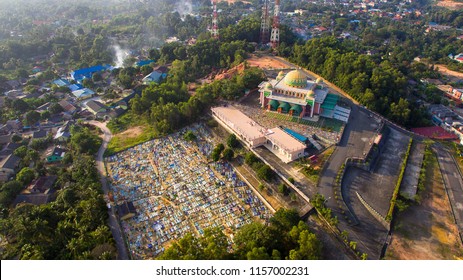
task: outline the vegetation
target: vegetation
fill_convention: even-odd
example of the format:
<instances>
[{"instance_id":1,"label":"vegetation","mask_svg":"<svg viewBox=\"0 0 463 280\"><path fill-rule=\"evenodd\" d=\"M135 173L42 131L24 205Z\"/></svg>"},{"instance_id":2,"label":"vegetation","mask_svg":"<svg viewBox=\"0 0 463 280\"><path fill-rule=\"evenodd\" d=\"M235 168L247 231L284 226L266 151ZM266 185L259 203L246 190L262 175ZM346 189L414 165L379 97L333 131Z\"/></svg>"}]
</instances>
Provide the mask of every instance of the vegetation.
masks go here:
<instances>
[{"instance_id":1,"label":"vegetation","mask_svg":"<svg viewBox=\"0 0 463 280\"><path fill-rule=\"evenodd\" d=\"M300 220L296 210L279 209L271 219L268 225L255 222L245 225L236 232L231 250L228 250L228 242L226 236L218 229L210 229L206 230L204 236L198 238L189 234L180 240L173 243L171 247L164 252L159 258L165 260L187 260L215 259L262 260L278 260L282 259L297 260L311 260L320 259L322 246L320 241L316 238L315 234L311 233L307 224Z\"/></svg>"},{"instance_id":2,"label":"vegetation","mask_svg":"<svg viewBox=\"0 0 463 280\"><path fill-rule=\"evenodd\" d=\"M400 189L400 188L404 175L407 164L408 159L412 145L413 139L411 138L408 145L407 150L405 154L404 159L402 163L401 168L397 182L395 186L393 194L390 203L390 207L388 211L387 215L385 219L390 222L392 219L393 213L395 208L396 202Z\"/></svg>"},{"instance_id":3,"label":"vegetation","mask_svg":"<svg viewBox=\"0 0 463 280\"><path fill-rule=\"evenodd\" d=\"M313 206L314 206L319 214L330 224L334 226L336 226L338 222L337 217L333 216L331 209L326 207L325 204L325 200L324 196L318 193L317 193L311 201Z\"/></svg>"},{"instance_id":4,"label":"vegetation","mask_svg":"<svg viewBox=\"0 0 463 280\"><path fill-rule=\"evenodd\" d=\"M257 174L259 178L264 180L266 181L270 181L275 178L275 174L273 170L267 165L265 164L251 152L247 152L245 156L245 163L251 167Z\"/></svg>"}]
</instances>

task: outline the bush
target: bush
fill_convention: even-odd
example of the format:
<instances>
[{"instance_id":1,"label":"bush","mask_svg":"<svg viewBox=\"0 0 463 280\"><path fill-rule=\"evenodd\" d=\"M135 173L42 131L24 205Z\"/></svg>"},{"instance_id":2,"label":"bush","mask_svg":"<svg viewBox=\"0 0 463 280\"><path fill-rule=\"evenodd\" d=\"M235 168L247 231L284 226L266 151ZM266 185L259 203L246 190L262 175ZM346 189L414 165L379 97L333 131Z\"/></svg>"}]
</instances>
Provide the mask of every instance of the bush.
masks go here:
<instances>
[{"instance_id":1,"label":"bush","mask_svg":"<svg viewBox=\"0 0 463 280\"><path fill-rule=\"evenodd\" d=\"M227 143L228 147L232 148L236 148L239 144L239 140L238 142L236 135L235 134L231 134L231 136L230 134L227 140Z\"/></svg>"},{"instance_id":2,"label":"bush","mask_svg":"<svg viewBox=\"0 0 463 280\"><path fill-rule=\"evenodd\" d=\"M263 165L257 172L258 177L261 179L266 180L264 181L269 181L273 179L275 174L274 173L268 165Z\"/></svg>"},{"instance_id":3,"label":"bush","mask_svg":"<svg viewBox=\"0 0 463 280\"><path fill-rule=\"evenodd\" d=\"M189 141L193 141L197 139L196 135L190 130L188 130L183 137L185 139L183 140Z\"/></svg>"},{"instance_id":4,"label":"bush","mask_svg":"<svg viewBox=\"0 0 463 280\"><path fill-rule=\"evenodd\" d=\"M234 155L234 153L232 149L228 148L224 150L223 153L223 158L226 160L231 161L229 160L233 159Z\"/></svg>"}]
</instances>

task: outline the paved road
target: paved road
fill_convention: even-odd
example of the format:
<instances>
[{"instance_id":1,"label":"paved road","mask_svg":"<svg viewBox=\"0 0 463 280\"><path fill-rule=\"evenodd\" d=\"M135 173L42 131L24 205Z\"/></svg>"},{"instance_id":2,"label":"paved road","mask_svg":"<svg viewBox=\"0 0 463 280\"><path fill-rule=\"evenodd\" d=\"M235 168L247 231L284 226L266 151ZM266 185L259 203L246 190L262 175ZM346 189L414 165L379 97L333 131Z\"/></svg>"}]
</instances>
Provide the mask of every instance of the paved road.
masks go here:
<instances>
[{"instance_id":1,"label":"paved road","mask_svg":"<svg viewBox=\"0 0 463 280\"><path fill-rule=\"evenodd\" d=\"M106 127L106 123L102 123L97 121L89 121L89 124L93 125L101 129L104 133L103 142L98 152L96 162L97 168L100 175L100 180L105 195L107 196L109 189L106 177L106 173L103 156L108 144L112 137L110 130ZM128 260L129 257L125 241L124 241L121 229L113 207L108 210L109 220L109 224L113 237L115 241L118 252L118 259L124 260Z\"/></svg>"},{"instance_id":2,"label":"paved road","mask_svg":"<svg viewBox=\"0 0 463 280\"><path fill-rule=\"evenodd\" d=\"M444 182L451 204L453 212L460 235L463 243L463 181L458 167L451 155L443 146L439 145L435 145L434 148L437 154L440 169L443 176Z\"/></svg>"}]
</instances>

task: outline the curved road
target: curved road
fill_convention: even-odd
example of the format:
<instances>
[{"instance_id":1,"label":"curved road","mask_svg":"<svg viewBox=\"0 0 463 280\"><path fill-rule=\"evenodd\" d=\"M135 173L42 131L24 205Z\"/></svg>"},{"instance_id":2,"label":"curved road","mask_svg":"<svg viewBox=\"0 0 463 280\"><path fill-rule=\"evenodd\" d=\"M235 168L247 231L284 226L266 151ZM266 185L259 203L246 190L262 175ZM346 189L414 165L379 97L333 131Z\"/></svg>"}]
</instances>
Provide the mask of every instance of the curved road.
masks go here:
<instances>
[{"instance_id":1,"label":"curved road","mask_svg":"<svg viewBox=\"0 0 463 280\"><path fill-rule=\"evenodd\" d=\"M108 144L112 137L112 133L110 131L106 126L106 123L102 123L97 121L89 121L88 123L101 129L104 133L103 142L99 149L96 160L96 164L98 171L100 175L100 180L105 196L109 195L108 194L109 188L107 183L105 166L103 157L104 153L107 148ZM124 241L121 229L113 207L108 210L109 220L109 224L113 237L115 241L118 252L118 259L122 260L126 260L130 259L129 256L125 241Z\"/></svg>"}]
</instances>

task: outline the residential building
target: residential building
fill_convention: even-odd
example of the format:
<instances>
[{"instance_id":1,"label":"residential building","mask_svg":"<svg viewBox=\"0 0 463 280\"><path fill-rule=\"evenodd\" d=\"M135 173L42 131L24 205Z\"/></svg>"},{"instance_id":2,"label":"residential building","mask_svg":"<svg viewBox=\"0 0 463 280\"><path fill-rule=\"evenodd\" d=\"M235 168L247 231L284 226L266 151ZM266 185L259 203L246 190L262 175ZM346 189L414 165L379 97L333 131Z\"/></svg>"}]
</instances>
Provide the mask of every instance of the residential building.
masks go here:
<instances>
[{"instance_id":1,"label":"residential building","mask_svg":"<svg viewBox=\"0 0 463 280\"><path fill-rule=\"evenodd\" d=\"M65 155L66 152L67 151L59 147L53 147L55 148L51 149L47 152L47 156L46 159L47 163L53 163L57 162L62 161Z\"/></svg>"},{"instance_id":2,"label":"residential building","mask_svg":"<svg viewBox=\"0 0 463 280\"><path fill-rule=\"evenodd\" d=\"M0 164L0 182L5 182L9 180L9 178L10 178L16 174L16 170L19 164L20 160L20 158L16 156L11 154L1 159Z\"/></svg>"}]
</instances>

